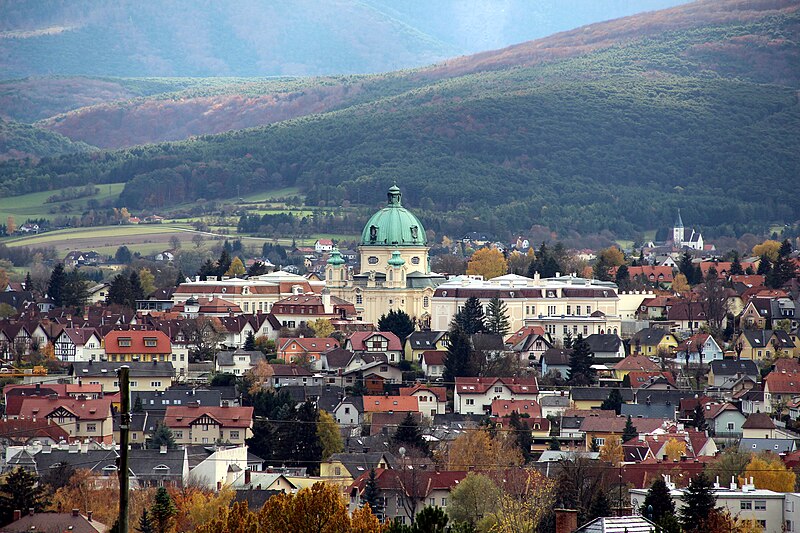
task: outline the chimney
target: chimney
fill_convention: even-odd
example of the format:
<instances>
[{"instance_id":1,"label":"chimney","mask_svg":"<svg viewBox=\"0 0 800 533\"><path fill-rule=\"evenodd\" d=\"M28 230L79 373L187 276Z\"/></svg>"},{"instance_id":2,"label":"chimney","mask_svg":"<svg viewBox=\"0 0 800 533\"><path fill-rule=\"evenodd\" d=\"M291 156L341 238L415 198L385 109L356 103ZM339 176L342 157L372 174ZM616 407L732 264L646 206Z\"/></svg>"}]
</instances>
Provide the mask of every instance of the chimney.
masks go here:
<instances>
[{"instance_id":1,"label":"chimney","mask_svg":"<svg viewBox=\"0 0 800 533\"><path fill-rule=\"evenodd\" d=\"M161 445L160 448L160 454L166 454L167 452L167 446L165 445Z\"/></svg>"},{"instance_id":2,"label":"chimney","mask_svg":"<svg viewBox=\"0 0 800 533\"><path fill-rule=\"evenodd\" d=\"M21 510L14 510L13 513L13 521L15 521L15 522L21 519Z\"/></svg>"},{"instance_id":3,"label":"chimney","mask_svg":"<svg viewBox=\"0 0 800 533\"><path fill-rule=\"evenodd\" d=\"M556 523L555 528L555 533L570 533L576 529L577 529L577 510L571 509L555 509L555 519Z\"/></svg>"},{"instance_id":4,"label":"chimney","mask_svg":"<svg viewBox=\"0 0 800 533\"><path fill-rule=\"evenodd\" d=\"M244 472L244 483L247 485L251 483L251 471L248 467Z\"/></svg>"},{"instance_id":5,"label":"chimney","mask_svg":"<svg viewBox=\"0 0 800 533\"><path fill-rule=\"evenodd\" d=\"M72 511L72 516L76 518L79 517L79 509L73 508Z\"/></svg>"},{"instance_id":6,"label":"chimney","mask_svg":"<svg viewBox=\"0 0 800 533\"><path fill-rule=\"evenodd\" d=\"M92 519L93 511L87 511L87 520L88 522L92 522Z\"/></svg>"},{"instance_id":7,"label":"chimney","mask_svg":"<svg viewBox=\"0 0 800 533\"><path fill-rule=\"evenodd\" d=\"M30 509L29 507L29 515L32 516L35 514L35 510L32 506Z\"/></svg>"}]
</instances>

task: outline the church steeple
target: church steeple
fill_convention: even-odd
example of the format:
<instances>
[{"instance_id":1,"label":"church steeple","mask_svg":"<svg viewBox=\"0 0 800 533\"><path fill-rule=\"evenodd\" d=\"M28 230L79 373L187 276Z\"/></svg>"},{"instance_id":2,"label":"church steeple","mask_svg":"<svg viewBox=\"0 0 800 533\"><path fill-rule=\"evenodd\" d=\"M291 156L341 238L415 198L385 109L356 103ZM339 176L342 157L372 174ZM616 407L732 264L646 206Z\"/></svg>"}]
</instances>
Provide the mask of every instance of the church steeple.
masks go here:
<instances>
[{"instance_id":1,"label":"church steeple","mask_svg":"<svg viewBox=\"0 0 800 533\"><path fill-rule=\"evenodd\" d=\"M680 247L684 241L684 227L680 213L680 209L678 209L677 216L673 229L673 241L674 245Z\"/></svg>"},{"instance_id":2,"label":"church steeple","mask_svg":"<svg viewBox=\"0 0 800 533\"><path fill-rule=\"evenodd\" d=\"M680 208L677 211L677 216L674 227L677 228L684 228L680 212Z\"/></svg>"}]
</instances>

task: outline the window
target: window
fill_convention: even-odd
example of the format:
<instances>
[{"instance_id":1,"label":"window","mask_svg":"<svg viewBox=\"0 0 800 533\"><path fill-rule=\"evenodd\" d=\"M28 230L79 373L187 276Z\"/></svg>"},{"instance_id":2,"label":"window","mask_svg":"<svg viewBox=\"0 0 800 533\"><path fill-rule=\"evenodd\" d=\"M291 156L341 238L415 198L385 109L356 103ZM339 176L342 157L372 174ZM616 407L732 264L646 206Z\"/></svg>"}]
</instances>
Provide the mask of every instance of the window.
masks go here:
<instances>
[{"instance_id":1,"label":"window","mask_svg":"<svg viewBox=\"0 0 800 533\"><path fill-rule=\"evenodd\" d=\"M118 345L121 347L130 347L131 345L131 338L123 337L122 337L118 339Z\"/></svg>"},{"instance_id":2,"label":"window","mask_svg":"<svg viewBox=\"0 0 800 533\"><path fill-rule=\"evenodd\" d=\"M202 439L202 443L204 444L208 444L208 439L207 437L203 437Z\"/></svg>"},{"instance_id":3,"label":"window","mask_svg":"<svg viewBox=\"0 0 800 533\"><path fill-rule=\"evenodd\" d=\"M740 509L743 510L751 510L752 508L752 501L747 500L744 500L740 501Z\"/></svg>"},{"instance_id":4,"label":"window","mask_svg":"<svg viewBox=\"0 0 800 533\"><path fill-rule=\"evenodd\" d=\"M87 424L86 429L87 432L96 432L97 430L96 424L90 423L92 424Z\"/></svg>"},{"instance_id":5,"label":"window","mask_svg":"<svg viewBox=\"0 0 800 533\"><path fill-rule=\"evenodd\" d=\"M566 307L566 313L567 315L571 315L571 305L568 304Z\"/></svg>"},{"instance_id":6,"label":"window","mask_svg":"<svg viewBox=\"0 0 800 533\"><path fill-rule=\"evenodd\" d=\"M349 407L345 407L344 409L344 413L346 414L350 414L350 409Z\"/></svg>"},{"instance_id":7,"label":"window","mask_svg":"<svg viewBox=\"0 0 800 533\"><path fill-rule=\"evenodd\" d=\"M151 383L151 387L161 387L161 381L152 381Z\"/></svg>"},{"instance_id":8,"label":"window","mask_svg":"<svg viewBox=\"0 0 800 533\"><path fill-rule=\"evenodd\" d=\"M356 304L359 305L363 304L363 297L361 294L357 294L356 297Z\"/></svg>"},{"instance_id":9,"label":"window","mask_svg":"<svg viewBox=\"0 0 800 533\"><path fill-rule=\"evenodd\" d=\"M144 339L144 345L147 347L156 347L157 345L157 339L148 337Z\"/></svg>"},{"instance_id":10,"label":"window","mask_svg":"<svg viewBox=\"0 0 800 533\"><path fill-rule=\"evenodd\" d=\"M761 530L766 530L766 520L756 520L756 523L763 529Z\"/></svg>"},{"instance_id":11,"label":"window","mask_svg":"<svg viewBox=\"0 0 800 533\"><path fill-rule=\"evenodd\" d=\"M754 503L754 509L757 510L766 510L766 500L755 500Z\"/></svg>"},{"instance_id":12,"label":"window","mask_svg":"<svg viewBox=\"0 0 800 533\"><path fill-rule=\"evenodd\" d=\"M591 314L591 306L588 306L587 304L586 309L586 313L587 315Z\"/></svg>"},{"instance_id":13,"label":"window","mask_svg":"<svg viewBox=\"0 0 800 533\"><path fill-rule=\"evenodd\" d=\"M473 399L466 399L466 405L475 405L475 400Z\"/></svg>"},{"instance_id":14,"label":"window","mask_svg":"<svg viewBox=\"0 0 800 533\"><path fill-rule=\"evenodd\" d=\"M368 262L370 265L374 265L378 263L379 261L379 259L375 256L371 256L368 258Z\"/></svg>"},{"instance_id":15,"label":"window","mask_svg":"<svg viewBox=\"0 0 800 533\"><path fill-rule=\"evenodd\" d=\"M732 422L728 422L727 424L727 428L729 431L733 431L735 428L735 424Z\"/></svg>"},{"instance_id":16,"label":"window","mask_svg":"<svg viewBox=\"0 0 800 533\"><path fill-rule=\"evenodd\" d=\"M588 327L589 326L585 325L583 327L583 335L588 335Z\"/></svg>"},{"instance_id":17,"label":"window","mask_svg":"<svg viewBox=\"0 0 800 533\"><path fill-rule=\"evenodd\" d=\"M239 439L240 437L240 432L237 430L230 432L230 438L233 439Z\"/></svg>"},{"instance_id":18,"label":"window","mask_svg":"<svg viewBox=\"0 0 800 533\"><path fill-rule=\"evenodd\" d=\"M441 507L446 507L447 503L447 498L443 498L445 497L441 498Z\"/></svg>"},{"instance_id":19,"label":"window","mask_svg":"<svg viewBox=\"0 0 800 533\"><path fill-rule=\"evenodd\" d=\"M341 474L341 467L336 466L334 470L335 470L335 474L336 476L340 476Z\"/></svg>"},{"instance_id":20,"label":"window","mask_svg":"<svg viewBox=\"0 0 800 533\"><path fill-rule=\"evenodd\" d=\"M569 329L568 325L564 325L563 328L563 334L566 335L569 333Z\"/></svg>"},{"instance_id":21,"label":"window","mask_svg":"<svg viewBox=\"0 0 800 533\"><path fill-rule=\"evenodd\" d=\"M138 387L138 381L130 381L130 387Z\"/></svg>"},{"instance_id":22,"label":"window","mask_svg":"<svg viewBox=\"0 0 800 533\"><path fill-rule=\"evenodd\" d=\"M596 444L599 446L603 446L605 443L605 438L601 438L597 437L599 438L595 438Z\"/></svg>"},{"instance_id":23,"label":"window","mask_svg":"<svg viewBox=\"0 0 800 533\"><path fill-rule=\"evenodd\" d=\"M576 307L576 315L581 315L581 307L582 306L578 305Z\"/></svg>"},{"instance_id":24,"label":"window","mask_svg":"<svg viewBox=\"0 0 800 533\"><path fill-rule=\"evenodd\" d=\"M494 392L496 393L500 393L502 392L502 388L501 386L498 386L494 387Z\"/></svg>"},{"instance_id":25,"label":"window","mask_svg":"<svg viewBox=\"0 0 800 533\"><path fill-rule=\"evenodd\" d=\"M411 263L415 265L421 264L420 263L420 258L416 256L415 256L411 258Z\"/></svg>"},{"instance_id":26,"label":"window","mask_svg":"<svg viewBox=\"0 0 800 533\"><path fill-rule=\"evenodd\" d=\"M428 307L429 307L430 300L428 296L424 296L426 297L423 297L423 307L427 308Z\"/></svg>"},{"instance_id":27,"label":"window","mask_svg":"<svg viewBox=\"0 0 800 533\"><path fill-rule=\"evenodd\" d=\"M435 506L435 498L429 498L429 505L431 506Z\"/></svg>"},{"instance_id":28,"label":"window","mask_svg":"<svg viewBox=\"0 0 800 533\"><path fill-rule=\"evenodd\" d=\"M182 439L183 437L183 431L181 430L175 430L174 432L173 430L174 437L177 439Z\"/></svg>"},{"instance_id":29,"label":"window","mask_svg":"<svg viewBox=\"0 0 800 533\"><path fill-rule=\"evenodd\" d=\"M556 306L554 305L549 305L548 308L548 315L555 315L556 313Z\"/></svg>"}]
</instances>

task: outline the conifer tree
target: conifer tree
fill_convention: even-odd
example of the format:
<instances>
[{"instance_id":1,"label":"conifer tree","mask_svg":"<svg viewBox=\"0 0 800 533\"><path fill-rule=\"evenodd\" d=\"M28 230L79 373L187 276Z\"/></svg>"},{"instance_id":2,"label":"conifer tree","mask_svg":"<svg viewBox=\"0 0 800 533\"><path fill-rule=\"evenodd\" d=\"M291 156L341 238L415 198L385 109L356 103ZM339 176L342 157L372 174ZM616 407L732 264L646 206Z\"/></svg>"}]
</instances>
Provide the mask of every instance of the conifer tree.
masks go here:
<instances>
[{"instance_id":1,"label":"conifer tree","mask_svg":"<svg viewBox=\"0 0 800 533\"><path fill-rule=\"evenodd\" d=\"M319 419L318 411L314 403L309 400L300 405L296 412L297 425L292 425L290 442L291 450L290 457L294 459L297 464L306 468L309 475L319 475L319 464L322 458L322 447L317 430L317 426Z\"/></svg>"},{"instance_id":2,"label":"conifer tree","mask_svg":"<svg viewBox=\"0 0 800 533\"><path fill-rule=\"evenodd\" d=\"M517 411L513 411L509 418L509 426L513 432L514 438L521 452L526 463L532 459L532 453L531 449L533 441L530 428L526 422L522 420L522 419Z\"/></svg>"},{"instance_id":3,"label":"conifer tree","mask_svg":"<svg viewBox=\"0 0 800 533\"><path fill-rule=\"evenodd\" d=\"M132 270L130 276L131 298L130 307L134 309L136 308L135 300L144 300L145 295L138 272L136 270Z\"/></svg>"},{"instance_id":4,"label":"conifer tree","mask_svg":"<svg viewBox=\"0 0 800 533\"><path fill-rule=\"evenodd\" d=\"M702 405L697 405L694 410L692 424L697 430L701 431L705 431L708 427L706 421Z\"/></svg>"},{"instance_id":5,"label":"conifer tree","mask_svg":"<svg viewBox=\"0 0 800 533\"><path fill-rule=\"evenodd\" d=\"M772 266L768 256L765 253L760 256L759 264L757 269L756 274L761 275L767 276L770 274Z\"/></svg>"},{"instance_id":6,"label":"conifer tree","mask_svg":"<svg viewBox=\"0 0 800 533\"><path fill-rule=\"evenodd\" d=\"M378 322L378 331L393 332L403 342L415 329L414 323L408 314L401 310L396 311L391 308L388 313L381 316Z\"/></svg>"},{"instance_id":7,"label":"conifer tree","mask_svg":"<svg viewBox=\"0 0 800 533\"><path fill-rule=\"evenodd\" d=\"M471 341L468 335L454 322L449 332L447 353L444 358L444 381L448 383L454 383L456 377L466 377L473 376L472 363L473 358Z\"/></svg>"},{"instance_id":8,"label":"conifer tree","mask_svg":"<svg viewBox=\"0 0 800 533\"><path fill-rule=\"evenodd\" d=\"M589 385L594 382L595 370L591 367L594 361L594 356L587 341L583 338L582 334L579 333L573 344L572 353L570 357L568 375L568 379L572 385Z\"/></svg>"},{"instance_id":9,"label":"conifer tree","mask_svg":"<svg viewBox=\"0 0 800 533\"><path fill-rule=\"evenodd\" d=\"M165 533L170 532L173 518L178 511L166 488L160 486L156 492L153 504L150 509L155 533Z\"/></svg>"},{"instance_id":10,"label":"conifer tree","mask_svg":"<svg viewBox=\"0 0 800 533\"><path fill-rule=\"evenodd\" d=\"M13 519L13 511L18 510L26 511L33 508L35 512L41 512L47 505L43 487L37 481L36 476L23 469L18 467L11 472L0 485L0 524L9 524Z\"/></svg>"},{"instance_id":11,"label":"conifer tree","mask_svg":"<svg viewBox=\"0 0 800 533\"><path fill-rule=\"evenodd\" d=\"M631 416L628 415L624 429L622 437L622 443L627 442L638 437L638 433L635 427L632 422Z\"/></svg>"},{"instance_id":12,"label":"conifer tree","mask_svg":"<svg viewBox=\"0 0 800 533\"><path fill-rule=\"evenodd\" d=\"M207 259L201 266L197 274L200 278L201 281L206 281L208 276L216 276L216 267L211 260L212 259Z\"/></svg>"},{"instance_id":13,"label":"conifer tree","mask_svg":"<svg viewBox=\"0 0 800 533\"><path fill-rule=\"evenodd\" d=\"M381 497L377 482L375 469L371 467L369 476L365 484L364 490L361 497L361 507L368 505L375 516L382 520L384 511L383 504L383 498Z\"/></svg>"},{"instance_id":14,"label":"conifer tree","mask_svg":"<svg viewBox=\"0 0 800 533\"><path fill-rule=\"evenodd\" d=\"M487 308L487 312L485 320L485 328L487 333L498 335L505 337L510 329L507 306L505 302L495 296L489 302Z\"/></svg>"},{"instance_id":15,"label":"conifer tree","mask_svg":"<svg viewBox=\"0 0 800 533\"><path fill-rule=\"evenodd\" d=\"M49 280L47 290L47 294L54 302L57 308L63 306L63 295L66 277L63 263L59 263L54 267Z\"/></svg>"},{"instance_id":16,"label":"conifer tree","mask_svg":"<svg viewBox=\"0 0 800 533\"><path fill-rule=\"evenodd\" d=\"M32 279L31 278L30 271L28 271L25 278L24 285L24 289L27 291L32 291L33 287Z\"/></svg>"},{"instance_id":17,"label":"conifer tree","mask_svg":"<svg viewBox=\"0 0 800 533\"><path fill-rule=\"evenodd\" d=\"M112 304L120 305L132 308L136 305L133 299L133 293L129 277L119 274L114 277L110 284L106 298L107 303Z\"/></svg>"},{"instance_id":18,"label":"conifer tree","mask_svg":"<svg viewBox=\"0 0 800 533\"><path fill-rule=\"evenodd\" d=\"M147 509L144 509L138 523L137 531L141 533L156 533L155 525L151 516Z\"/></svg>"},{"instance_id":19,"label":"conifer tree","mask_svg":"<svg viewBox=\"0 0 800 533\"><path fill-rule=\"evenodd\" d=\"M607 399L602 402L601 407L602 410L613 410L618 415L620 414L621 408L623 401L621 394L618 388L612 388L608 395Z\"/></svg>"},{"instance_id":20,"label":"conifer tree","mask_svg":"<svg viewBox=\"0 0 800 533\"><path fill-rule=\"evenodd\" d=\"M658 476L649 489L642 505L642 513L656 524L660 524L667 515L675 516L675 506L663 477Z\"/></svg>"},{"instance_id":21,"label":"conifer tree","mask_svg":"<svg viewBox=\"0 0 800 533\"><path fill-rule=\"evenodd\" d=\"M247 335L244 345L243 349L247 351L255 351L256 349L255 338L254 334L251 330Z\"/></svg>"},{"instance_id":22,"label":"conifer tree","mask_svg":"<svg viewBox=\"0 0 800 533\"><path fill-rule=\"evenodd\" d=\"M137 395L132 408L130 412L136 413L140 413L144 411L141 396Z\"/></svg>"},{"instance_id":23,"label":"conifer tree","mask_svg":"<svg viewBox=\"0 0 800 533\"><path fill-rule=\"evenodd\" d=\"M216 265L216 276L224 276L230 267L232 262L230 251L224 248L223 249L219 258Z\"/></svg>"},{"instance_id":24,"label":"conifer tree","mask_svg":"<svg viewBox=\"0 0 800 533\"><path fill-rule=\"evenodd\" d=\"M396 447L402 446L415 448L420 450L427 454L428 450L427 442L423 439L422 434L418 425L410 411L398 426L392 441Z\"/></svg>"},{"instance_id":25,"label":"conifer tree","mask_svg":"<svg viewBox=\"0 0 800 533\"><path fill-rule=\"evenodd\" d=\"M730 275L740 275L745 274L741 264L738 252L734 252L733 258L729 272Z\"/></svg>"},{"instance_id":26,"label":"conifer tree","mask_svg":"<svg viewBox=\"0 0 800 533\"><path fill-rule=\"evenodd\" d=\"M467 335L470 335L484 331L484 315L483 308L479 299L471 295L465 302L464 306L455 316L454 320Z\"/></svg>"},{"instance_id":27,"label":"conifer tree","mask_svg":"<svg viewBox=\"0 0 800 533\"><path fill-rule=\"evenodd\" d=\"M548 449L551 451L560 451L561 447L560 442L556 436L553 436L550 441Z\"/></svg>"},{"instance_id":28,"label":"conifer tree","mask_svg":"<svg viewBox=\"0 0 800 533\"><path fill-rule=\"evenodd\" d=\"M712 491L712 483L705 473L701 472L691 480L682 498L683 506L680 511L680 520L683 526L686 531L704 531L704 524L716 511L716 498Z\"/></svg>"},{"instance_id":29,"label":"conifer tree","mask_svg":"<svg viewBox=\"0 0 800 533\"><path fill-rule=\"evenodd\" d=\"M590 507L589 507L587 519L591 521L596 518L607 517L612 516L611 504L604 490L598 488L595 492L592 498Z\"/></svg>"},{"instance_id":30,"label":"conifer tree","mask_svg":"<svg viewBox=\"0 0 800 533\"><path fill-rule=\"evenodd\" d=\"M176 279L175 285L176 287L180 285L186 281L186 277L182 270L179 269Z\"/></svg>"}]
</instances>

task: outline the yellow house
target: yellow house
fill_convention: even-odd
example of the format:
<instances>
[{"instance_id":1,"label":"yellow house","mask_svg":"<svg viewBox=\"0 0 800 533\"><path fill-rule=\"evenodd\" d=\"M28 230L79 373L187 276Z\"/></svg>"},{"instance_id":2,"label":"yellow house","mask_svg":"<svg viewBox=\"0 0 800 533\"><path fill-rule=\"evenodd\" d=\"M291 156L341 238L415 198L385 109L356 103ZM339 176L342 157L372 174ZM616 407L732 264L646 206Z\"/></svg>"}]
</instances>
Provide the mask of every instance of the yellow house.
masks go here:
<instances>
[{"instance_id":1,"label":"yellow house","mask_svg":"<svg viewBox=\"0 0 800 533\"><path fill-rule=\"evenodd\" d=\"M119 390L118 376L117 372L124 362L115 362L90 361L72 363L70 370L70 376L75 384L79 382L90 385L101 385L104 394L112 393ZM130 388L132 392L139 391L163 391L171 386L175 378L175 370L171 362L153 362L151 363L138 363L130 364Z\"/></svg>"},{"instance_id":2,"label":"yellow house","mask_svg":"<svg viewBox=\"0 0 800 533\"><path fill-rule=\"evenodd\" d=\"M320 478L339 484L343 483L347 485L351 484L356 479L373 468L378 469L386 469L391 468L388 458L383 452L370 452L366 453L338 453L334 454L326 461L320 463Z\"/></svg>"},{"instance_id":3,"label":"yellow house","mask_svg":"<svg viewBox=\"0 0 800 533\"><path fill-rule=\"evenodd\" d=\"M573 409L586 411L599 409L604 401L608 398L611 388L599 387L595 386L593 387L573 387L570 391L570 398ZM631 388L620 388L619 391L624 402L631 402L633 399L633 393Z\"/></svg>"},{"instance_id":4,"label":"yellow house","mask_svg":"<svg viewBox=\"0 0 800 533\"><path fill-rule=\"evenodd\" d=\"M759 361L771 358L777 355L783 357L793 357L796 353L796 345L789 334L782 330L762 330L746 330L741 333L734 344L734 346L741 349L741 358Z\"/></svg>"},{"instance_id":5,"label":"yellow house","mask_svg":"<svg viewBox=\"0 0 800 533\"><path fill-rule=\"evenodd\" d=\"M405 339L403 359L415 362L420 362L424 351L447 351L448 347L448 332L444 331L415 331Z\"/></svg>"},{"instance_id":6,"label":"yellow house","mask_svg":"<svg viewBox=\"0 0 800 533\"><path fill-rule=\"evenodd\" d=\"M632 336L630 344L631 348L631 353L635 355L656 356L661 352L665 352L671 354L675 352L679 343L678 339L666 329L658 328L644 328Z\"/></svg>"}]
</instances>

